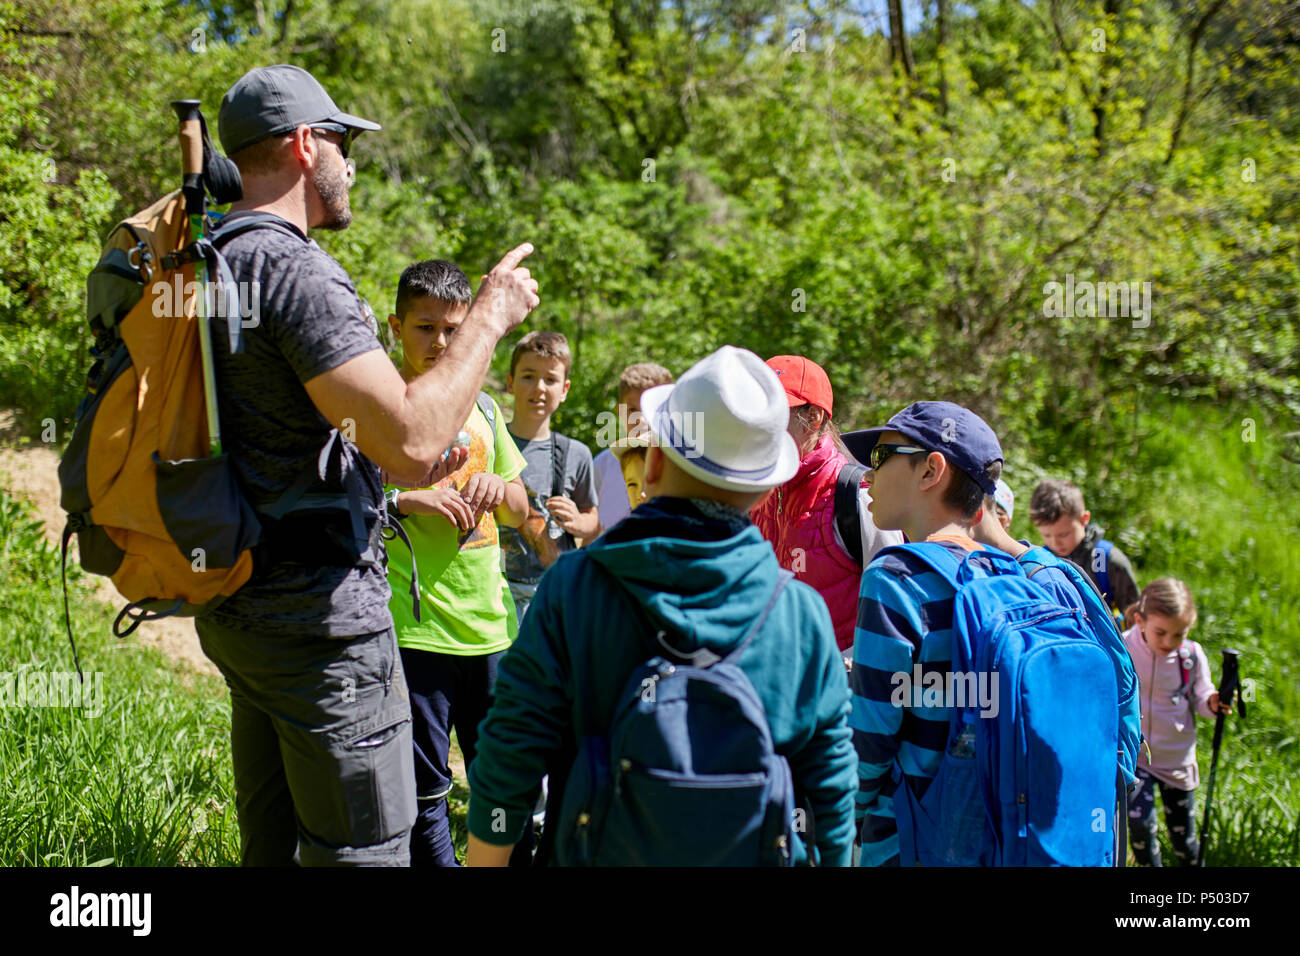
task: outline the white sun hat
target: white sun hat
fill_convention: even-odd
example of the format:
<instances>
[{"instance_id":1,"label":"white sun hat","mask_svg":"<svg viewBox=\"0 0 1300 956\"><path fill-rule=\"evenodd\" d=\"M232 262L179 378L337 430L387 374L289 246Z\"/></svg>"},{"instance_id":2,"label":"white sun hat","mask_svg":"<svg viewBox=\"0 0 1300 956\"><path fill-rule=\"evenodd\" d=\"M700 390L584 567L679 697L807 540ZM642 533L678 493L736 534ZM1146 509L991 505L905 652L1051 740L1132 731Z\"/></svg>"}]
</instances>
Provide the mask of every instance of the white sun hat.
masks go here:
<instances>
[{"instance_id":1,"label":"white sun hat","mask_svg":"<svg viewBox=\"0 0 1300 956\"><path fill-rule=\"evenodd\" d=\"M676 383L649 388L641 397L641 410L659 448L683 471L709 485L731 491L762 491L781 485L794 476L800 463L797 447L788 432L789 401L776 373L753 352L725 345L689 369Z\"/></svg>"}]
</instances>

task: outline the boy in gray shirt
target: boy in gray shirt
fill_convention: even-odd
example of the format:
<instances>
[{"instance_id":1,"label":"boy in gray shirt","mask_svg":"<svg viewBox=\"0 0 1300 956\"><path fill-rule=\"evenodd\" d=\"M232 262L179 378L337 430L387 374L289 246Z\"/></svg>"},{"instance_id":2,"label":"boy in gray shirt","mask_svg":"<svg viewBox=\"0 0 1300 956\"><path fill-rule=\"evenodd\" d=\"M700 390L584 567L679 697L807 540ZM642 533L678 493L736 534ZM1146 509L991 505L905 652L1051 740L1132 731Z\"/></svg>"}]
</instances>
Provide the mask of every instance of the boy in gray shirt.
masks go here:
<instances>
[{"instance_id":1,"label":"boy in gray shirt","mask_svg":"<svg viewBox=\"0 0 1300 956\"><path fill-rule=\"evenodd\" d=\"M513 417L507 428L527 462L521 477L529 494L529 515L519 529L502 528L499 535L508 579L520 624L545 569L564 551L571 550L595 537L600 529L591 453L587 445L551 430L550 419L565 398L570 387L571 356L566 338L558 332L536 331L524 336L513 351L507 385L514 399Z\"/></svg>"}]
</instances>

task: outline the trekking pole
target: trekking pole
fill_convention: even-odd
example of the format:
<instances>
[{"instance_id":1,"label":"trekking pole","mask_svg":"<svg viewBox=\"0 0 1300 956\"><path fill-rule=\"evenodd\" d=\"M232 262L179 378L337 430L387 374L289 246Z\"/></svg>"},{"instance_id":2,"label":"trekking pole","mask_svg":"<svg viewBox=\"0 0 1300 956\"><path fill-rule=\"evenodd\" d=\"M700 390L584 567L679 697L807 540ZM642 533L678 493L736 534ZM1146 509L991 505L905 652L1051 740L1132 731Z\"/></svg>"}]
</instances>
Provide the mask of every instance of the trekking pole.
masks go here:
<instances>
[{"instance_id":1,"label":"trekking pole","mask_svg":"<svg viewBox=\"0 0 1300 956\"><path fill-rule=\"evenodd\" d=\"M1216 717L1212 749L1212 758L1202 828L1202 833L1196 865L1203 868L1206 847L1209 835L1209 824L1212 806L1218 757L1221 746L1226 715L1220 710ZM1234 697L1239 686L1239 652L1231 649L1223 649L1221 680L1218 690L1220 708L1233 705ZM1245 718L1245 702L1239 702L1241 718Z\"/></svg>"},{"instance_id":2,"label":"trekking pole","mask_svg":"<svg viewBox=\"0 0 1300 956\"><path fill-rule=\"evenodd\" d=\"M206 197L203 176L204 169L203 128L199 110L200 100L182 99L171 102L179 121L179 134L182 150L183 191L190 225L191 243L205 236ZM207 312L207 291L208 281L206 260L200 256L195 263L195 280L199 291L196 304L209 442L209 456L214 457L222 452L211 335Z\"/></svg>"}]
</instances>

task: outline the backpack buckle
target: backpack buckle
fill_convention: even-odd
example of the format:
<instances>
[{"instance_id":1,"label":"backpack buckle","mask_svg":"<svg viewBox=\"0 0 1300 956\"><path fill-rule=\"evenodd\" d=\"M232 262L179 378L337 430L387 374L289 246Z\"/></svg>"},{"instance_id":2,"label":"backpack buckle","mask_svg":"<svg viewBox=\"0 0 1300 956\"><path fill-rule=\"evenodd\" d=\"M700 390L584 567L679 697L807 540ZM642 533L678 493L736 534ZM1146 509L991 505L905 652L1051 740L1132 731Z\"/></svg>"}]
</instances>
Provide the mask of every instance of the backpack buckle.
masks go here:
<instances>
[{"instance_id":1,"label":"backpack buckle","mask_svg":"<svg viewBox=\"0 0 1300 956\"><path fill-rule=\"evenodd\" d=\"M152 266L153 256L148 247L143 241L139 241L136 245L127 252L127 261L130 266L143 274L144 282L148 283L152 277L153 271Z\"/></svg>"},{"instance_id":2,"label":"backpack buckle","mask_svg":"<svg viewBox=\"0 0 1300 956\"><path fill-rule=\"evenodd\" d=\"M657 643L671 655L689 662L689 665L705 669L722 660L721 656L705 648L700 648L692 652L686 652L675 648L666 641L666 631L658 630L656 637Z\"/></svg>"}]
</instances>

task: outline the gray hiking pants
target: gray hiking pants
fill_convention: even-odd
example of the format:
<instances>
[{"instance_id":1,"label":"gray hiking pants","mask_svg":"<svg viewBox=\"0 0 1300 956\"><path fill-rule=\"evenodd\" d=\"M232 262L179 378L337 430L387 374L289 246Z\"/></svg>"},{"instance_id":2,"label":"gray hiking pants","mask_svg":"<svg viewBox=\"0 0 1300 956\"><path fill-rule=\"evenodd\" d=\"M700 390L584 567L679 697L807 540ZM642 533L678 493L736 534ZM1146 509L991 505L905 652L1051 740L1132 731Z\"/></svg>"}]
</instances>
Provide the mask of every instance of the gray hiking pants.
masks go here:
<instances>
[{"instance_id":1,"label":"gray hiking pants","mask_svg":"<svg viewBox=\"0 0 1300 956\"><path fill-rule=\"evenodd\" d=\"M221 670L231 691L231 737L242 862L248 866L409 865L409 836L416 814L412 734L408 692L393 630L347 638L290 637L233 629L198 618L196 625L204 652Z\"/></svg>"}]
</instances>

